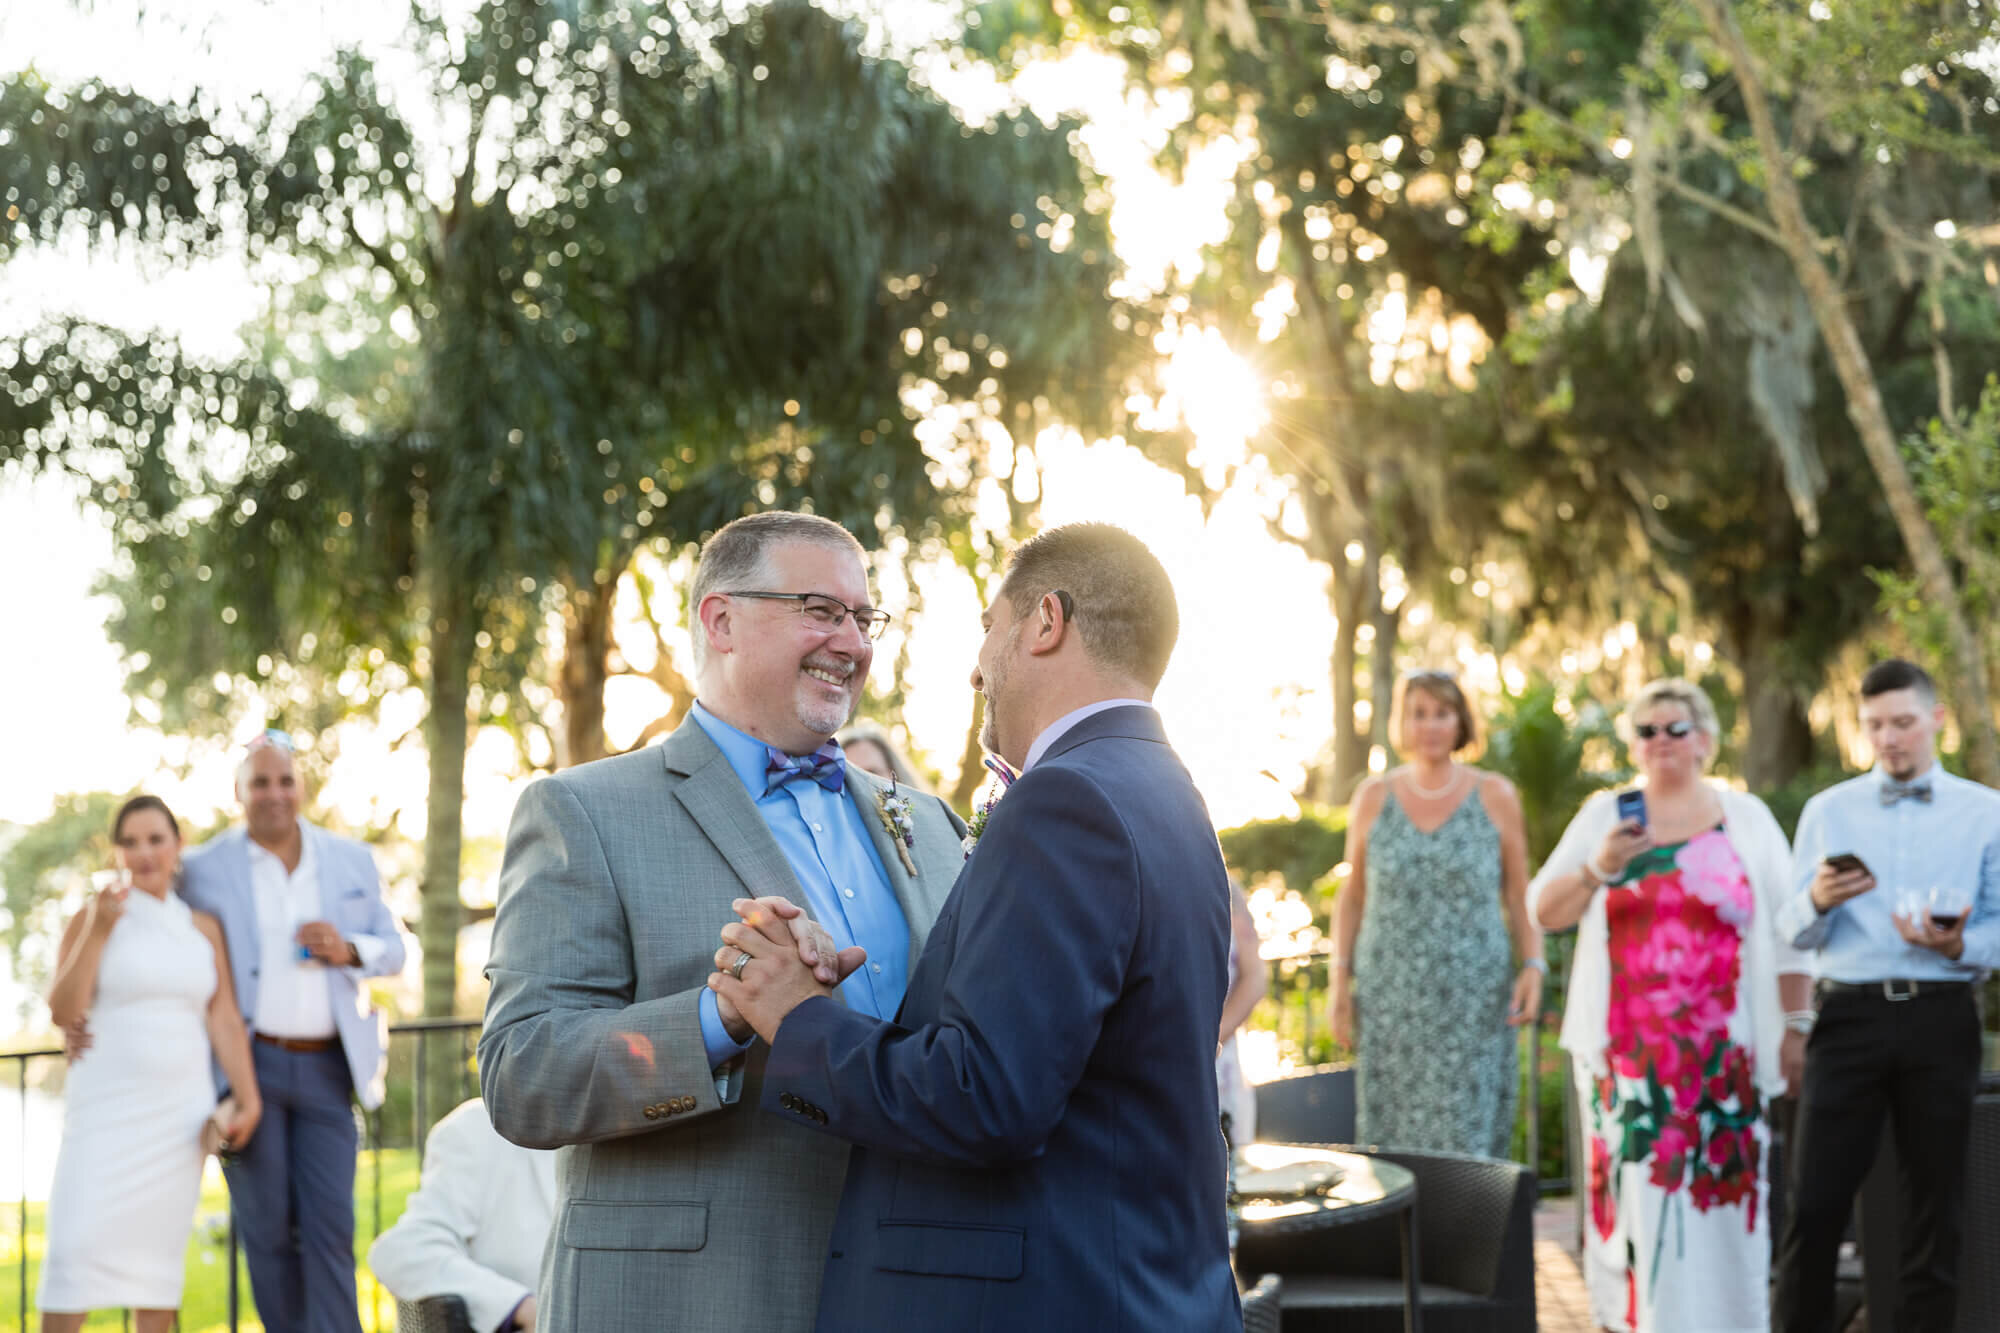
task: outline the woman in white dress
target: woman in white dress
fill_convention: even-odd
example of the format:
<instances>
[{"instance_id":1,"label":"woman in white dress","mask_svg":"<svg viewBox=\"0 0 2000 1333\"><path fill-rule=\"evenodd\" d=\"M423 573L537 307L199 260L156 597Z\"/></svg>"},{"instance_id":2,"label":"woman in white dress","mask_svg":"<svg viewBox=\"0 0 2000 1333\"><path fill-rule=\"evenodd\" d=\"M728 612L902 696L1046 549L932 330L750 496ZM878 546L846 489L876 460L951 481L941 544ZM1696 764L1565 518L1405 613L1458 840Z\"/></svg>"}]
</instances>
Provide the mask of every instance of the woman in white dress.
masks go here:
<instances>
[{"instance_id":1,"label":"woman in white dress","mask_svg":"<svg viewBox=\"0 0 2000 1333\"><path fill-rule=\"evenodd\" d=\"M96 892L65 928L49 1002L56 1024L72 1031L87 1015L92 1044L72 1063L66 1085L63 1134L49 1202L38 1299L44 1333L77 1331L91 1309L121 1307L135 1311L137 1333L168 1333L180 1306L187 1248L202 1178L204 1129L212 1120L224 1149L246 1142L262 1113L246 1032L234 998L221 930L212 916L191 910L173 891L182 846L178 826L164 802L142 795L122 806L112 830L126 882ZM210 1070L211 1051L227 1076L233 1095L219 1111Z\"/></svg>"}]
</instances>

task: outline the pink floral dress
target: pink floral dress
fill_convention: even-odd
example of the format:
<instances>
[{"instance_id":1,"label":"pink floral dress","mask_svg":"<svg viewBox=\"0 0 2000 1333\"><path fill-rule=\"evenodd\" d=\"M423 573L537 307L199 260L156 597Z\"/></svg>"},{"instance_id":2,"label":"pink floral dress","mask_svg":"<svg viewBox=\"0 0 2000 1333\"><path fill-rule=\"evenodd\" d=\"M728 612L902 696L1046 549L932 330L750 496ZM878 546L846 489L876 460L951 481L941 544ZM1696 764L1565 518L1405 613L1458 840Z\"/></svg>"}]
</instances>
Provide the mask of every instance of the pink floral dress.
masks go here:
<instances>
[{"instance_id":1,"label":"pink floral dress","mask_svg":"<svg viewBox=\"0 0 2000 1333\"><path fill-rule=\"evenodd\" d=\"M1762 1203L1766 1135L1740 987L1744 935L1751 929L1755 902L1743 866L1725 833L1719 828L1641 854L1605 892L1611 972L1605 1077L1579 1068L1579 1099L1584 1111L1590 1217L1585 1236L1584 1268L1596 1318L1609 1328L1637 1333L1715 1333L1768 1329L1768 1223Z\"/></svg>"}]
</instances>

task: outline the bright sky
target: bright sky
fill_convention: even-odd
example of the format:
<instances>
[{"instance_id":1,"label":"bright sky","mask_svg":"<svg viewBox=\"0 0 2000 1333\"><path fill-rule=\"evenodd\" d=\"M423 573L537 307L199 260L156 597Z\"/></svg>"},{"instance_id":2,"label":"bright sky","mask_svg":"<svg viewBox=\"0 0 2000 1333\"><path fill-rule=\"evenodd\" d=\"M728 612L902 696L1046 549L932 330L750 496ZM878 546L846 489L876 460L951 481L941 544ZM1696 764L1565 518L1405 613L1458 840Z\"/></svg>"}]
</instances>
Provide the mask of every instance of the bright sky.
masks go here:
<instances>
[{"instance_id":1,"label":"bright sky","mask_svg":"<svg viewBox=\"0 0 2000 1333\"><path fill-rule=\"evenodd\" d=\"M1282 812L1326 732L1325 678L1332 626L1325 614L1323 573L1267 531L1283 495L1247 482L1218 497L1207 517L1177 481L1122 444L1045 438L1043 520L1105 519L1132 529L1167 563L1182 602L1183 638L1159 702L1220 824ZM110 557L103 523L62 482L0 482L0 558L16 576L0 587L0 622L21 628L15 651L0 655L0 696L10 700L6 753L33 759L0 767L0 820L37 820L63 791L147 786L196 812L228 805L228 755L128 727L116 655L102 631L106 606L87 591ZM130 4L9 8L0 14L0 50L58 80L90 73L157 93L296 89L324 51L345 38L385 47L402 8L392 0L336 5L236 5L190 38L153 30L142 44ZM1227 152L1198 157L1180 186L1157 177L1146 160L1162 126L1117 91L1115 61L1080 61L1033 76L1028 93L1038 108L1083 104L1101 123L1089 146L1117 185L1119 246L1142 281L1158 283L1220 233L1222 189L1234 164ZM172 330L198 353L227 354L263 298L226 263L202 271L152 272L65 255L32 255L0 269L0 334L49 309L69 309L126 325ZM966 678L977 641L977 607L970 583L952 570L917 570L931 608L912 645L908 723L918 746L948 765L956 759L972 701ZM345 739L324 798L356 823L398 816L407 833L422 832L423 756L359 735ZM1181 347L1177 388L1207 458L1238 458L1260 411L1240 361L1214 341ZM477 745L469 768L468 835L502 832L518 783L505 746ZM611 733L636 731L656 701L626 682L611 694ZM993 95L978 72L953 80L954 95L976 108ZM394 701L391 735L416 721L417 700Z\"/></svg>"}]
</instances>

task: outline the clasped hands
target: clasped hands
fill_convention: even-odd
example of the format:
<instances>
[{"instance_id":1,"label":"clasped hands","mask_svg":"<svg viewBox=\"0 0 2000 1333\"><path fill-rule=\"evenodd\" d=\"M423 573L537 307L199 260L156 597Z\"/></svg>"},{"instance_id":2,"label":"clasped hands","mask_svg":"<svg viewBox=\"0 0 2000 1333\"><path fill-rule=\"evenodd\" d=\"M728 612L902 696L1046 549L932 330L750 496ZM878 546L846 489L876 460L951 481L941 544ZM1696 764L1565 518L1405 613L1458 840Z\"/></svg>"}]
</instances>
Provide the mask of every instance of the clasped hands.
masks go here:
<instances>
[{"instance_id":1,"label":"clasped hands","mask_svg":"<svg viewBox=\"0 0 2000 1333\"><path fill-rule=\"evenodd\" d=\"M740 919L726 924L719 933L723 943L714 953L714 971L706 984L716 996L717 1015L730 1035L741 1042L753 1031L768 1042L773 1040L780 1024L795 1006L815 996L828 994L866 960L866 951L858 945L838 950L828 931L805 915L803 909L781 896L733 900L732 908Z\"/></svg>"}]
</instances>

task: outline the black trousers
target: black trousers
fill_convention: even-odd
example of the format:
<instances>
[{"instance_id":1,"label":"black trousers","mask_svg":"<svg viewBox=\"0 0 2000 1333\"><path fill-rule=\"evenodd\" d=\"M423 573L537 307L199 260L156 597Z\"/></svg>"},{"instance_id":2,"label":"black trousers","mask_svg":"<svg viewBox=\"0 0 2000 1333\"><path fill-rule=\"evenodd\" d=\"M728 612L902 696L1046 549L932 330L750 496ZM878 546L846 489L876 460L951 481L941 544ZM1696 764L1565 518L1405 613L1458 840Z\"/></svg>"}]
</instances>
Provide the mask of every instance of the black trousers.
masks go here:
<instances>
[{"instance_id":1,"label":"black trousers","mask_svg":"<svg viewBox=\"0 0 2000 1333\"><path fill-rule=\"evenodd\" d=\"M1826 992L1808 1047L1796 1131L1796 1189L1778 1259L1772 1323L1777 1333L1832 1333L1837 1252L1859 1187L1872 1166L1887 1116L1899 1160L1899 1181L1905 1212L1895 1333L1950 1333L1955 1319L1967 1144L1981 1056L1979 1016L1970 986L1892 1001L1877 989ZM1890 1262L1891 1256L1869 1256L1869 1263Z\"/></svg>"}]
</instances>

